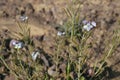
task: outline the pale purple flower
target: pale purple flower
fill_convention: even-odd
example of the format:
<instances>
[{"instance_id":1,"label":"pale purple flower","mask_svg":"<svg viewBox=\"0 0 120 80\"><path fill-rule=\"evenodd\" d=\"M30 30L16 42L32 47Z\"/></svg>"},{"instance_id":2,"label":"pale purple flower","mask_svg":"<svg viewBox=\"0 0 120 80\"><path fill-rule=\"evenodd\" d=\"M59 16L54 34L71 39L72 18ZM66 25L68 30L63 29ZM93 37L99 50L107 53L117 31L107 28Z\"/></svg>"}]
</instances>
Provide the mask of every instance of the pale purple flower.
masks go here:
<instances>
[{"instance_id":1,"label":"pale purple flower","mask_svg":"<svg viewBox=\"0 0 120 80\"><path fill-rule=\"evenodd\" d=\"M85 30L90 31L91 29L88 25L84 25L83 28Z\"/></svg>"},{"instance_id":2,"label":"pale purple flower","mask_svg":"<svg viewBox=\"0 0 120 80\"><path fill-rule=\"evenodd\" d=\"M11 40L9 45L11 46L9 47L15 46L15 44L19 41L12 39L14 40Z\"/></svg>"},{"instance_id":3,"label":"pale purple flower","mask_svg":"<svg viewBox=\"0 0 120 80\"><path fill-rule=\"evenodd\" d=\"M88 21L87 20L83 20L82 22L84 25L88 23Z\"/></svg>"},{"instance_id":4,"label":"pale purple flower","mask_svg":"<svg viewBox=\"0 0 120 80\"><path fill-rule=\"evenodd\" d=\"M95 27L96 27L96 23L97 22L93 21L90 23Z\"/></svg>"},{"instance_id":5,"label":"pale purple flower","mask_svg":"<svg viewBox=\"0 0 120 80\"><path fill-rule=\"evenodd\" d=\"M12 47L16 49L18 49L23 48L24 44L25 43L15 40L11 40L9 45L12 49Z\"/></svg>"},{"instance_id":6,"label":"pale purple flower","mask_svg":"<svg viewBox=\"0 0 120 80\"><path fill-rule=\"evenodd\" d=\"M92 22L84 20L83 23L84 24L83 29L89 31L93 28L96 27L96 22L92 21Z\"/></svg>"}]
</instances>

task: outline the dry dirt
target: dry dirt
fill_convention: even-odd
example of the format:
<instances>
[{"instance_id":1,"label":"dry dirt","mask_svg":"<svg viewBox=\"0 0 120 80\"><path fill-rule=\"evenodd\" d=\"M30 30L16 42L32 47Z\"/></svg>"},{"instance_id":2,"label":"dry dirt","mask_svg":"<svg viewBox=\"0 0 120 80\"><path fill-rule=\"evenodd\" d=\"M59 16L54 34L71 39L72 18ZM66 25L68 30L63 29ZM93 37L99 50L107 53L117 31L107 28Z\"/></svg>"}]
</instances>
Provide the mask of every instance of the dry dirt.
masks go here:
<instances>
[{"instance_id":1,"label":"dry dirt","mask_svg":"<svg viewBox=\"0 0 120 80\"><path fill-rule=\"evenodd\" d=\"M69 4L71 0L0 0L0 29L1 31L7 29L12 33L18 31L18 28L16 24L16 18L17 20L19 16L23 14L27 15L29 18L29 25L27 26L31 27L31 35L34 36L40 36L45 35L45 40L43 45L47 52L51 54L52 52L51 47L52 49L52 44L54 43L54 39L51 38L51 37L55 38L54 37L56 34L55 26L56 27L63 24L64 20L66 20L66 18L63 8L67 7L67 4ZM96 45L100 45L100 42L103 40L102 37L105 33L110 33L110 31L119 27L120 27L119 22L120 24L120 0L80 0L81 2L81 10L80 17L83 18L95 20L97 23L97 27L94 33L94 40L97 40ZM110 59L109 64L110 65L112 65L112 71L114 71L114 72L111 76L111 80L119 80L120 78L120 51L119 51L120 49L118 49L117 53L115 53L113 57ZM4 80L13 80L8 77ZM104 36L104 38L106 37L108 36ZM47 43L47 47L46 45Z\"/></svg>"}]
</instances>

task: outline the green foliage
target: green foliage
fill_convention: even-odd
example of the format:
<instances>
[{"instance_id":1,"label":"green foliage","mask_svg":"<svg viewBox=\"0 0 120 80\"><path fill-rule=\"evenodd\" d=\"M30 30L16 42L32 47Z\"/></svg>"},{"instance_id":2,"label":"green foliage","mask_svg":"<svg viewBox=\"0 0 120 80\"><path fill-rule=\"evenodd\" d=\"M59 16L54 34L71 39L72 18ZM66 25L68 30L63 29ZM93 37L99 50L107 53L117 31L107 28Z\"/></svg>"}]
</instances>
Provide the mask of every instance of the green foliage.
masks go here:
<instances>
[{"instance_id":1,"label":"green foliage","mask_svg":"<svg viewBox=\"0 0 120 80\"><path fill-rule=\"evenodd\" d=\"M23 41L28 44L31 42L30 37L30 27L28 25L28 20L24 22L22 22L22 23L18 21L17 23L18 25L19 31L20 29L19 36L21 36Z\"/></svg>"}]
</instances>

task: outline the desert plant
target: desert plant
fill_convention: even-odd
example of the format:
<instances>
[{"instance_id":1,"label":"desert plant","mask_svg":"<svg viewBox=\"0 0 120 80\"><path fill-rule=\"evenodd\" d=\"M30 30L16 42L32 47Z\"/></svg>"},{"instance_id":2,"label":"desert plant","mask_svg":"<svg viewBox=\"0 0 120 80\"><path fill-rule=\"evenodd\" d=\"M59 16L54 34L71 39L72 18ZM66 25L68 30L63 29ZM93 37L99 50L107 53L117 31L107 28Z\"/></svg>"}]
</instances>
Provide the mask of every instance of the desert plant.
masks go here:
<instances>
[{"instance_id":1,"label":"desert plant","mask_svg":"<svg viewBox=\"0 0 120 80\"><path fill-rule=\"evenodd\" d=\"M46 59L47 56L43 54L45 54L45 52L40 49L34 51L35 47L31 44L32 40L30 34L30 28L28 25L28 20L27 20L23 22L17 22L20 32L18 33L20 37L19 40L24 42L25 45L24 48L14 48L14 47L9 50L8 50L10 54L9 59L9 61L7 62L4 56L0 55L0 59L2 64L9 70L9 72L15 76L16 80L59 80L57 79L64 80L101 80L104 76L102 75L107 65L106 64L107 59L112 55L120 43L120 39L119 35L120 29L117 30L113 32L112 37L110 40L106 40L106 46L103 52L104 52L101 59L96 59L95 62L90 62L91 60L91 56L94 57L94 55L91 55L89 49L90 46L91 48L91 45L87 43L95 30L96 24L94 21L88 21L80 18L80 6L81 4L79 0L71 0L70 6L69 4L68 7L64 9L67 15L67 20L62 27L64 31L64 33L57 35L54 42L55 42L54 46L55 48L54 52L50 56L50 62L48 58ZM0 50L4 50L2 49L5 48L7 49L5 45L4 46L4 41L3 39L3 43L0 49ZM6 63L10 62L10 64L8 64ZM49 66L49 62L51 63Z\"/></svg>"}]
</instances>

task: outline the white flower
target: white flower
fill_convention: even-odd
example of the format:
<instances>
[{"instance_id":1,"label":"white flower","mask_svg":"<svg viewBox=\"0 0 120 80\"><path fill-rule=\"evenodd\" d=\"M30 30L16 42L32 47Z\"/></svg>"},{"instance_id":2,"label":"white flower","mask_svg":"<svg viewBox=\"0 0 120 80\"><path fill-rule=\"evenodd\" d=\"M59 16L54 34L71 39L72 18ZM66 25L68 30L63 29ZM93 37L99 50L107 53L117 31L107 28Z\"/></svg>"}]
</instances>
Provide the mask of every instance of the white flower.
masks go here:
<instances>
[{"instance_id":1,"label":"white flower","mask_svg":"<svg viewBox=\"0 0 120 80\"><path fill-rule=\"evenodd\" d=\"M86 24L88 27L92 29L94 26L92 25L91 24L90 22Z\"/></svg>"},{"instance_id":2,"label":"white flower","mask_svg":"<svg viewBox=\"0 0 120 80\"><path fill-rule=\"evenodd\" d=\"M88 25L84 25L83 28L85 30L90 31L91 29Z\"/></svg>"},{"instance_id":3,"label":"white flower","mask_svg":"<svg viewBox=\"0 0 120 80\"><path fill-rule=\"evenodd\" d=\"M40 53L35 51L35 53L34 51L31 55L33 60L35 61L37 58L39 54L40 56Z\"/></svg>"},{"instance_id":4,"label":"white flower","mask_svg":"<svg viewBox=\"0 0 120 80\"><path fill-rule=\"evenodd\" d=\"M23 21L28 20L28 17L24 15L25 16L20 16L20 20Z\"/></svg>"},{"instance_id":5,"label":"white flower","mask_svg":"<svg viewBox=\"0 0 120 80\"><path fill-rule=\"evenodd\" d=\"M58 31L57 35L60 36L66 35L65 34L65 32Z\"/></svg>"}]
</instances>

